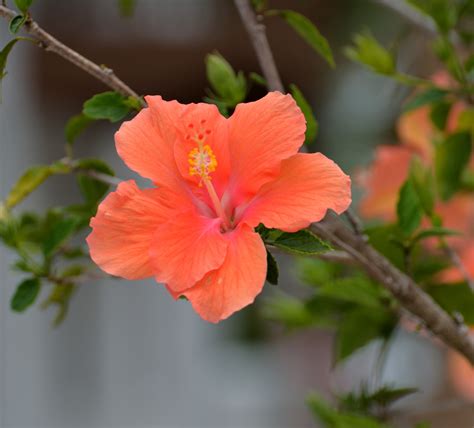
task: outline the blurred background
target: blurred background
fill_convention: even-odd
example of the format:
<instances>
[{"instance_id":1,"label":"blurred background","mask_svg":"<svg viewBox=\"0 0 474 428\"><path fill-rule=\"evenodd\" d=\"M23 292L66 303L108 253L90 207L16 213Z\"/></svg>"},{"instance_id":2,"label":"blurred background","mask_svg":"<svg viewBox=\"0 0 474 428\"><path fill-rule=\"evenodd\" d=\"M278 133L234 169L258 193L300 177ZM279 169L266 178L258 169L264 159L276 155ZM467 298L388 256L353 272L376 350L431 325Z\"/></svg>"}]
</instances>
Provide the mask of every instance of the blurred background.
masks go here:
<instances>
[{"instance_id":1,"label":"blurred background","mask_svg":"<svg viewBox=\"0 0 474 428\"><path fill-rule=\"evenodd\" d=\"M312 330L292 335L258 317L255 305L216 326L202 321L185 301L174 302L163 287L151 281L97 281L82 285L62 326L51 328L52 313L34 307L24 314L11 313L8 304L19 277L10 270L11 253L0 247L0 427L130 427L303 428L315 426L305 404L305 395L313 389L330 398L330 391L345 391L370 378L377 358L377 344L362 350L341 367L333 369L332 356L333 339L330 333ZM184 102L201 101L207 86L204 63L205 54L218 50L237 70L259 71L254 52L231 0L138 0L133 17L121 17L115 0L70 0L66 1L43 0L35 2L31 12L37 21L60 40L96 62L106 64L140 94L157 94ZM269 38L284 84L297 83L311 103L320 124L320 134L313 148L333 158L348 173L369 162L376 144L395 142L393 126L407 91L346 61L341 49L350 42L352 34L368 26L380 40L401 45L400 69L426 77L438 67L426 48L429 38L376 0L272 0L271 7L295 9L312 20L329 41L336 55L337 68L332 70L282 22L271 18L266 20ZM48 163L62 156L64 143L63 126L69 117L81 111L83 101L107 89L88 75L58 57L26 43L17 47L10 57L7 78L3 81L0 111L0 194L3 199L22 171L31 164ZM398 403L398 426L403 427L423 419L433 420L432 428L473 428L474 407L456 393L449 382L444 350L425 338L399 331L388 354L382 375L384 382L402 386L417 386L421 391ZM113 134L119 125L100 122L88 129L76 147L78 155L106 158L121 178L138 178L122 164L114 149ZM24 203L23 208L43 209L53 204L71 203L78 197L71 177L53 177ZM294 259L281 258L283 277L278 290L267 284L257 306L280 290L292 294L301 293ZM0 26L1 46L11 38L5 21ZM249 99L256 99L264 94L263 88L253 87Z\"/></svg>"}]
</instances>

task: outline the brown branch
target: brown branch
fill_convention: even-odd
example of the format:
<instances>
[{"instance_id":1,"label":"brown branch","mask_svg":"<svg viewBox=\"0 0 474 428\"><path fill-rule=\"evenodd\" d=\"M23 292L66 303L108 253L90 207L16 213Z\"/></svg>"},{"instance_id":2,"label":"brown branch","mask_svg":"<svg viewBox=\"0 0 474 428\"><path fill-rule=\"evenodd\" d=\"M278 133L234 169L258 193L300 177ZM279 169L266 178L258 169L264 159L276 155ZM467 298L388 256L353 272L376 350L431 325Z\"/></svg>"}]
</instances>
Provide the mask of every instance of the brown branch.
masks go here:
<instances>
[{"instance_id":1,"label":"brown branch","mask_svg":"<svg viewBox=\"0 0 474 428\"><path fill-rule=\"evenodd\" d=\"M47 51L53 52L85 71L112 89L125 96L131 96L140 99L144 106L144 103L136 92L134 91L114 74L113 70L102 65L98 65L81 55L64 44L43 29L33 20L30 17L25 23L23 27L27 33L34 37L40 42L40 46ZM0 16L10 20L16 15L16 12L4 6L0 6Z\"/></svg>"},{"instance_id":2,"label":"brown branch","mask_svg":"<svg viewBox=\"0 0 474 428\"><path fill-rule=\"evenodd\" d=\"M416 284L414 280L391 264L388 260L365 241L348 229L339 219L329 218L319 223L311 224L311 230L322 238L327 240L336 247L350 254L371 277L381 283L401 304L405 308L422 321L426 327L446 344L457 350L467 358L474 365L474 340L469 336L467 327L457 322L447 313L426 293Z\"/></svg>"},{"instance_id":3,"label":"brown branch","mask_svg":"<svg viewBox=\"0 0 474 428\"><path fill-rule=\"evenodd\" d=\"M458 254L444 239L442 242L442 247L447 255L450 259L453 264L458 270L466 282L473 293L474 293L474 281L472 277L466 268L466 267Z\"/></svg>"},{"instance_id":4,"label":"brown branch","mask_svg":"<svg viewBox=\"0 0 474 428\"><path fill-rule=\"evenodd\" d=\"M249 35L258 59L263 74L267 82L267 86L270 91L278 91L284 93L284 88L271 51L266 34L265 27L262 23L258 22L257 17L249 1L247 0L233 0L240 14L243 23Z\"/></svg>"},{"instance_id":5,"label":"brown branch","mask_svg":"<svg viewBox=\"0 0 474 428\"><path fill-rule=\"evenodd\" d=\"M439 337L442 341L460 352L474 365L474 340L469 336L467 327L457 322L448 314L408 276L395 267L381 254L368 244L361 230L359 219L354 214L348 213L348 219L354 231L350 230L340 219L329 214L323 222L311 224L310 229L319 236L346 253L354 260L373 278L379 282L400 302L403 307L421 320L430 331ZM282 86L265 33L265 27L258 22L249 0L234 0L249 35L252 41L263 72L267 80L267 86L269 90L283 90Z\"/></svg>"}]
</instances>

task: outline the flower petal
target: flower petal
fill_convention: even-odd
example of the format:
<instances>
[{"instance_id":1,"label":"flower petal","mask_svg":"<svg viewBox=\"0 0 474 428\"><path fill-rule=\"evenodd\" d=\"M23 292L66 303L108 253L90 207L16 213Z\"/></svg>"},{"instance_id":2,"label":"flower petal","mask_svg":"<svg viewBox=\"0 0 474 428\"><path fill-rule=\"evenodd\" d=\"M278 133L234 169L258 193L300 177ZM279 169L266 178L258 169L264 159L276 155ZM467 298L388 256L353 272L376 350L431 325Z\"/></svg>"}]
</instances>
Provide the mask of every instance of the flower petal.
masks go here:
<instances>
[{"instance_id":1,"label":"flower petal","mask_svg":"<svg viewBox=\"0 0 474 428\"><path fill-rule=\"evenodd\" d=\"M252 303L263 287L266 275L267 263L265 247L259 235L246 225L242 223L237 229L225 235L228 240L229 244L225 261L221 267L207 275L193 287L181 293L188 298L196 312L204 319L215 323L228 317L235 312Z\"/></svg>"},{"instance_id":2,"label":"flower petal","mask_svg":"<svg viewBox=\"0 0 474 428\"><path fill-rule=\"evenodd\" d=\"M160 96L147 96L146 100L149 106L140 111L132 120L124 122L115 135L117 152L127 165L132 170L162 186L173 187L177 186L180 180L180 176L174 160L173 148L176 137L175 125L178 121L184 106L176 101L165 102Z\"/></svg>"},{"instance_id":3,"label":"flower petal","mask_svg":"<svg viewBox=\"0 0 474 428\"><path fill-rule=\"evenodd\" d=\"M339 214L346 210L351 202L350 178L332 161L320 153L313 154L297 154L282 162L281 170L277 179L263 186L242 214L240 221L244 222L255 228L260 222L269 228L278 228L288 232L293 232L308 226L312 222L320 221L325 215L327 210L331 209Z\"/></svg>"},{"instance_id":4,"label":"flower petal","mask_svg":"<svg viewBox=\"0 0 474 428\"><path fill-rule=\"evenodd\" d=\"M154 189L140 190L133 180L120 183L116 191L109 194L100 205L96 216L91 219L90 225L93 230L87 238L91 257L100 268L109 274L129 279L138 279L153 276L153 269L150 263L149 250L153 235L157 227L168 220L175 204L182 204L182 201L171 193L160 189Z\"/></svg>"},{"instance_id":5,"label":"flower petal","mask_svg":"<svg viewBox=\"0 0 474 428\"><path fill-rule=\"evenodd\" d=\"M200 175L190 175L189 155L192 150L198 147L197 138L203 141L202 145L208 145L217 159L217 166L214 172L210 174L214 186L219 196L221 196L227 184L230 171L230 166L228 142L227 121L220 113L214 104L198 103L186 105L181 113L179 121L176 128L177 136L174 146L174 153L177 166L182 176L191 186L194 193L201 194L203 189Z\"/></svg>"},{"instance_id":6,"label":"flower petal","mask_svg":"<svg viewBox=\"0 0 474 428\"><path fill-rule=\"evenodd\" d=\"M397 123L397 131L399 139L402 143L420 154L423 159L428 160L432 159L434 150L434 146L432 141L436 134L435 129L430 118L430 107L419 107L421 108L407 112L401 116Z\"/></svg>"},{"instance_id":7,"label":"flower petal","mask_svg":"<svg viewBox=\"0 0 474 428\"><path fill-rule=\"evenodd\" d=\"M409 148L402 146L395 146L381 145L376 148L374 161L368 170L362 172L357 178L358 183L366 192L361 201L359 207L360 212L364 217L371 218L377 217L389 221L395 220L396 214L396 207L399 189L407 178L410 162L416 152Z\"/></svg>"},{"instance_id":8,"label":"flower petal","mask_svg":"<svg viewBox=\"0 0 474 428\"><path fill-rule=\"evenodd\" d=\"M280 167L281 161L295 154L304 141L306 125L304 116L290 95L284 95L278 92L271 92L258 101L238 105L234 113L229 120L229 146L232 163L232 192L236 200L235 205L240 204L245 199L253 196L262 185L276 177Z\"/></svg>"},{"instance_id":9,"label":"flower petal","mask_svg":"<svg viewBox=\"0 0 474 428\"><path fill-rule=\"evenodd\" d=\"M153 239L153 244L150 251L151 258L156 272L156 280L167 284L173 290L178 292L190 287L203 278L205 274L220 267L224 260L228 244L220 230L221 220L217 218L211 218L200 215L196 210L190 210L171 219L156 230Z\"/></svg>"}]
</instances>

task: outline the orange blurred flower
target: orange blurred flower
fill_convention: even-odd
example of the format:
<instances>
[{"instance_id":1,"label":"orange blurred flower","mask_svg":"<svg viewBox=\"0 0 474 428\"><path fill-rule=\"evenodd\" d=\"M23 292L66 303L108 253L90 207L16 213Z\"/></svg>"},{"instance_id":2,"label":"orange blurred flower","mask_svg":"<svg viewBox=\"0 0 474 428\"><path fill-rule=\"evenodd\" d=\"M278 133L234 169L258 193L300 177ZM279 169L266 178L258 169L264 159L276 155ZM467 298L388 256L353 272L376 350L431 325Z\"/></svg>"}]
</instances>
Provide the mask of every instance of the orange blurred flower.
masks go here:
<instances>
[{"instance_id":1,"label":"orange blurred flower","mask_svg":"<svg viewBox=\"0 0 474 428\"><path fill-rule=\"evenodd\" d=\"M401 145L381 145L376 149L374 161L369 168L357 174L357 183L366 190L358 208L365 218L378 218L388 221L396 220L396 207L399 189L407 178L410 164L413 158L417 156L427 165L431 165L434 160L434 148L433 141L442 136L442 132L436 129L430 118L430 106L424 106L401 115L397 123L397 134ZM456 195L448 201L437 203L436 212L444 219L443 223L445 227L462 231L470 237L474 237L474 199L467 195ZM444 134L450 134L456 130L460 113L466 108L462 102L455 102L451 108L445 125ZM442 87L449 87L452 83L446 73L436 73L432 80ZM457 243L461 244L461 240L454 239ZM467 243L464 238L462 242Z\"/></svg>"},{"instance_id":2,"label":"orange blurred flower","mask_svg":"<svg viewBox=\"0 0 474 428\"><path fill-rule=\"evenodd\" d=\"M87 239L92 259L107 273L129 279L136 279L154 276L158 282L164 282L173 297L186 296L202 318L216 323L252 302L262 289L266 277L267 259L264 243L254 229L259 224L289 232L294 232L322 219L329 208L341 214L351 203L350 180L336 164L321 154L297 154L305 138L305 119L291 96L273 92L256 102L238 105L230 119L224 118L213 104L198 104L183 105L175 101L167 102L158 96L145 97L148 104L133 120L124 123L116 134L117 151L130 168L153 181L157 188L140 190L133 181L124 182L102 202L95 217L91 221L92 232Z\"/></svg>"}]
</instances>

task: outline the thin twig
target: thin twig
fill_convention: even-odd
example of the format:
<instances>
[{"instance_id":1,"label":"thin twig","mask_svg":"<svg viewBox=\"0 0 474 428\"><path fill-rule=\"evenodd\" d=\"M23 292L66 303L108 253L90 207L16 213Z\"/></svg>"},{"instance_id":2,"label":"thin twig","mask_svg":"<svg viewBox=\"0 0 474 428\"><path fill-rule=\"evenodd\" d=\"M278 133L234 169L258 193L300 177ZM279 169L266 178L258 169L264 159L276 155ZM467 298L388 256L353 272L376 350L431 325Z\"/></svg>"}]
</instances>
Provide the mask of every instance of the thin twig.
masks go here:
<instances>
[{"instance_id":1,"label":"thin twig","mask_svg":"<svg viewBox=\"0 0 474 428\"><path fill-rule=\"evenodd\" d=\"M383 6L393 11L403 18L433 37L437 36L438 32L435 24L432 19L426 16L407 3L401 0L373 0L374 2ZM453 44L458 45L461 41L459 37L454 31L449 34L450 39Z\"/></svg>"},{"instance_id":2,"label":"thin twig","mask_svg":"<svg viewBox=\"0 0 474 428\"><path fill-rule=\"evenodd\" d=\"M351 208L349 208L344 214L348 220L352 228L357 235L364 238L365 239L367 239L366 235L364 234L362 222L360 220L353 212Z\"/></svg>"},{"instance_id":3,"label":"thin twig","mask_svg":"<svg viewBox=\"0 0 474 428\"><path fill-rule=\"evenodd\" d=\"M400 16L426 32L436 36L436 32L437 33L435 24L432 20L418 12L418 11L407 3L403 1L399 0L373 0L374 2L379 4L395 12Z\"/></svg>"},{"instance_id":4,"label":"thin twig","mask_svg":"<svg viewBox=\"0 0 474 428\"><path fill-rule=\"evenodd\" d=\"M96 64L70 48L44 30L33 20L30 17L25 23L23 27L27 32L41 42L40 46L47 51L53 52L67 60L88 73L105 84L109 87L125 96L131 96L139 99L143 106L144 102L135 91L134 91L114 74L113 70L105 66ZM0 16L10 20L16 16L16 12L0 4Z\"/></svg>"},{"instance_id":5,"label":"thin twig","mask_svg":"<svg viewBox=\"0 0 474 428\"><path fill-rule=\"evenodd\" d=\"M76 171L80 173L88 176L104 183L108 184L112 186L118 186L123 180L117 177L105 174L97 171L91 170L78 170Z\"/></svg>"},{"instance_id":6,"label":"thin twig","mask_svg":"<svg viewBox=\"0 0 474 428\"><path fill-rule=\"evenodd\" d=\"M249 35L258 59L263 74L267 82L267 86L270 91L278 91L284 93L284 88L269 45L264 25L258 21L251 4L248 0L233 0L240 14L243 23Z\"/></svg>"},{"instance_id":7,"label":"thin twig","mask_svg":"<svg viewBox=\"0 0 474 428\"><path fill-rule=\"evenodd\" d=\"M458 254L452 247L443 240L442 247L447 255L463 277L467 283L472 292L474 293L474 281Z\"/></svg>"}]
</instances>

